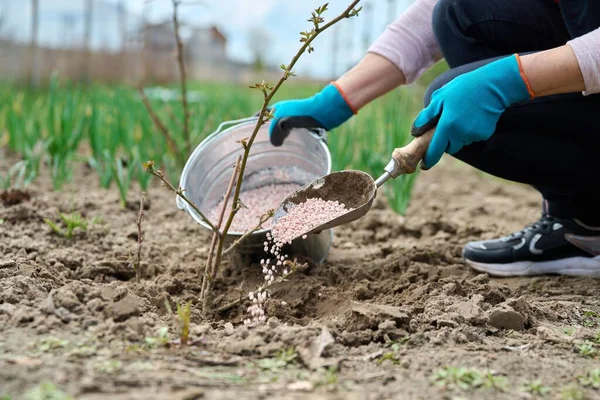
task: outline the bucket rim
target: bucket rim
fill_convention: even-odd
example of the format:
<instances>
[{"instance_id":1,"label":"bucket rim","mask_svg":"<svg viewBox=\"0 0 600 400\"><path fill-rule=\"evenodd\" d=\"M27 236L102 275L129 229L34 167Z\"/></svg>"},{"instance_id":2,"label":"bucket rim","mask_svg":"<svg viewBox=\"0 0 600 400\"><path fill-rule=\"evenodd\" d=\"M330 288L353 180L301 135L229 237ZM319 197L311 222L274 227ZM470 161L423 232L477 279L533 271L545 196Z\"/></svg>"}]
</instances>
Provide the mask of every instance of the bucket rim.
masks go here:
<instances>
[{"instance_id":1,"label":"bucket rim","mask_svg":"<svg viewBox=\"0 0 600 400\"><path fill-rule=\"evenodd\" d=\"M255 115L250 117L222 122L213 133L210 134L199 143L188 158L180 176L179 188L184 192L188 174L191 166L203 149L220 134L224 134L242 125L257 122L259 117ZM301 128L306 130L312 136L318 140L319 144L325 152L327 165L327 174L331 173L332 167L332 160L330 151L326 141L326 132L323 128L316 132L309 129ZM212 231L211 227L199 216L197 212L186 203L181 196L176 195L176 203L178 208L186 212L200 225L207 230ZM233 236L240 237L247 233L246 232L228 231L227 236ZM255 231L250 235L261 235L270 231L270 229L265 228ZM225 129L226 125L232 125Z\"/></svg>"}]
</instances>

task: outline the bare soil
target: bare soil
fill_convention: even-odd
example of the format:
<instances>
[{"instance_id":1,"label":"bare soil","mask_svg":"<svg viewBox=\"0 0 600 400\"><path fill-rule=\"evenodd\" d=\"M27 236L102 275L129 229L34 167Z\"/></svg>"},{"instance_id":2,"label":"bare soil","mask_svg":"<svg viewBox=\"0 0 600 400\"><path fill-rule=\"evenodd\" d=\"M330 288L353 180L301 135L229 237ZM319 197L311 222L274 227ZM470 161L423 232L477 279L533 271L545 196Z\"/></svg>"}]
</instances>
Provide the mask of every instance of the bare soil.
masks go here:
<instances>
[{"instance_id":1,"label":"bare soil","mask_svg":"<svg viewBox=\"0 0 600 400\"><path fill-rule=\"evenodd\" d=\"M532 189L487 177L449 158L419 176L407 216L397 216L379 200L364 218L335 230L335 244L325 265L314 265L275 288L267 306L268 324L250 329L242 325L247 303L223 313L211 321L203 321L196 308L200 286L197 269L203 265L209 242L209 235L176 207L173 195L157 185L150 190L144 228L142 281L137 284L129 261L137 245L138 188L133 190L129 206L121 208L116 190L100 190L95 175L84 166L78 169L74 183L61 192L54 192L45 176L24 193L3 194L0 213L0 398L43 398L43 392L62 393L78 399L256 399L261 398L418 399L449 398L523 399L535 398L523 385L538 380L549 389L546 398L600 398L600 392L577 378L598 367L600 317L600 284L597 280L558 276L500 279L474 272L461 262L461 248L466 241L507 234L538 218L541 198ZM241 268L226 264L214 287L217 307L255 288L263 276L258 265ZM71 240L52 233L44 218L59 222L59 212L79 212L91 222L86 231L76 230ZM165 309L166 299L174 311L178 303L192 302L190 345L180 346L176 318ZM449 366L493 373L481 382L469 383L469 373L454 373L467 384L453 386L451 377L437 385L432 378Z\"/></svg>"}]
</instances>

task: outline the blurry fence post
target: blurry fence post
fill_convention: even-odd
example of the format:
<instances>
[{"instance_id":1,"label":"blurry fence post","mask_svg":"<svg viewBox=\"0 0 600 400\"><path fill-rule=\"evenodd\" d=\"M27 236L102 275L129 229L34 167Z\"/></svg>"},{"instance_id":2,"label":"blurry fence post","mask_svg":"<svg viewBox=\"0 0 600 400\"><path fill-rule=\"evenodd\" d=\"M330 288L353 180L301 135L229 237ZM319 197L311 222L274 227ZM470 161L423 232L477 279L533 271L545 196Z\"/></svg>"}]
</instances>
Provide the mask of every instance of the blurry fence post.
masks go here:
<instances>
[{"instance_id":1,"label":"blurry fence post","mask_svg":"<svg viewBox=\"0 0 600 400\"><path fill-rule=\"evenodd\" d=\"M82 80L87 83L89 81L90 55L90 44L92 32L93 10L94 0L85 0L85 16L83 46L84 44L83 55L83 63L81 72Z\"/></svg>"},{"instance_id":2,"label":"blurry fence post","mask_svg":"<svg viewBox=\"0 0 600 400\"><path fill-rule=\"evenodd\" d=\"M39 27L39 0L32 0L31 3L32 11L31 18L31 34L29 50L29 71L28 82L31 87L37 87L39 84L39 48L37 43Z\"/></svg>"}]
</instances>

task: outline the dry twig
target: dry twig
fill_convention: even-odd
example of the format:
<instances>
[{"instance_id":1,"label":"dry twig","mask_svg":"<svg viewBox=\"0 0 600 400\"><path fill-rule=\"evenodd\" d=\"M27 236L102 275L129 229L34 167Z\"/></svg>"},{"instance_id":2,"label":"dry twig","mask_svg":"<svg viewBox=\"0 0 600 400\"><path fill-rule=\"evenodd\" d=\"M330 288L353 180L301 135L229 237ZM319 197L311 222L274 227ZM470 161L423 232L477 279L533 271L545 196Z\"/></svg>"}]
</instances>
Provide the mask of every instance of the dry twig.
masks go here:
<instances>
[{"instance_id":1,"label":"dry twig","mask_svg":"<svg viewBox=\"0 0 600 400\"><path fill-rule=\"evenodd\" d=\"M143 167L161 180L165 186L178 195L195 210L213 231L213 236L206 266L201 294L202 312L207 313L208 298L210 294L210 282L216 277L223 255L228 253L244 239L260 228L267 219L261 218L256 228L247 232L224 251L225 238L238 211L241 207L240 196L242 184L250 150L262 125L272 118L272 111L268 111L269 104L280 87L289 77L294 76L292 70L305 50L311 53L314 49L311 44L318 35L343 19L358 15L359 9L354 8L361 0L354 0L342 13L325 24L321 25L325 20L320 16L327 8L327 4L316 9L309 20L314 25L310 31L302 32L300 40L303 44L289 64L280 66L285 72L273 87L264 82L250 87L262 90L264 97L264 102L258 114L258 120L251 135L240 142L244 150L240 160L236 161L235 175L237 171L237 180L233 176L227 191L226 198L233 192L232 207L223 229L220 229L226 206L224 206L216 228L185 195L181 189L177 190L164 178L161 172L154 169L154 165L152 161L147 162ZM186 90L186 76L183 52L183 47L179 33L179 23L177 15L177 8L182 0L172 0L174 8L173 19L177 44L178 59L181 78L182 102L184 109L184 133L188 155L191 150L189 142L189 114ZM145 99L146 108L151 112L151 117L164 135L168 130L152 110L149 102ZM291 272L273 282L264 285L258 290L263 290L276 283L281 282L299 268L292 267ZM219 309L220 312L239 303L241 299Z\"/></svg>"},{"instance_id":2,"label":"dry twig","mask_svg":"<svg viewBox=\"0 0 600 400\"><path fill-rule=\"evenodd\" d=\"M264 214L260 217L259 222L254 228L246 232L239 238L234 241L228 248L223 251L223 256L227 255L230 252L239 244L255 232L263 227L262 225L270 219L274 215L274 210L268 210L268 212Z\"/></svg>"},{"instance_id":3,"label":"dry twig","mask_svg":"<svg viewBox=\"0 0 600 400\"><path fill-rule=\"evenodd\" d=\"M188 204L194 209L194 210L204 221L210 227L212 231L220 235L220 231L214 225L187 196L185 196L182 189L176 189L164 176L161 171L154 168L154 161L149 161L143 164L145 171L153 175L161 180L165 187L166 187L184 200Z\"/></svg>"},{"instance_id":4,"label":"dry twig","mask_svg":"<svg viewBox=\"0 0 600 400\"><path fill-rule=\"evenodd\" d=\"M173 138L167 127L162 121L152 106L142 87L138 87L138 91L144 104L147 111L154 124L159 130L162 134L166 142L169 149L173 155L177 160L181 161L181 157L174 139Z\"/></svg>"},{"instance_id":5,"label":"dry twig","mask_svg":"<svg viewBox=\"0 0 600 400\"><path fill-rule=\"evenodd\" d=\"M204 293L209 289L213 274L213 259L216 245L219 239L224 241L224 236L218 234L218 232L213 232L211 243L209 250L208 259L205 267L200 298L204 300ZM227 190L225 194L223 205L216 225L217 230L220 230L221 226L232 190L238 173L241 156L238 156L236 160Z\"/></svg>"},{"instance_id":6,"label":"dry twig","mask_svg":"<svg viewBox=\"0 0 600 400\"><path fill-rule=\"evenodd\" d=\"M231 226L233 220L236 214L239 209L238 204L245 170L250 150L261 126L265 124L272 116L270 111L267 118L265 118L269 104L275 94L284 82L293 74L292 70L303 53L308 50L309 53L313 50L312 43L315 38L321 33L343 19L357 15L359 10L354 8L361 0L354 0L341 14L327 23L321 26L320 24L324 20L319 16L327 9L327 5L318 8L309 21L313 22L313 29L309 32L303 32L301 40L304 43L287 66L282 65L283 74L273 88L264 82L250 87L256 88L262 91L264 95L264 101L258 116L258 120L254 129L250 137L241 141L244 150L233 199L233 206L222 233L222 237L226 236ZM217 260L215 260L215 268L218 268L218 264L223 253L223 248L224 240L220 240L217 250ZM206 304L205 299L202 304ZM207 296L208 292L203 295Z\"/></svg>"},{"instance_id":7,"label":"dry twig","mask_svg":"<svg viewBox=\"0 0 600 400\"><path fill-rule=\"evenodd\" d=\"M183 45L180 34L180 24L178 18L178 7L181 3L181 0L172 0L173 8L173 21L177 50L177 59L180 73L181 95L184 118L183 123L183 132L185 144L185 154L187 155L191 153L191 147L189 125L189 108L187 96L187 80L183 47Z\"/></svg>"},{"instance_id":8,"label":"dry twig","mask_svg":"<svg viewBox=\"0 0 600 400\"><path fill-rule=\"evenodd\" d=\"M136 260L135 264L136 280L139 283L141 280L141 252L142 244L144 239L142 233L142 221L144 217L144 197L145 193L143 191L140 200L140 204L139 215L136 223L138 230L138 242Z\"/></svg>"}]
</instances>

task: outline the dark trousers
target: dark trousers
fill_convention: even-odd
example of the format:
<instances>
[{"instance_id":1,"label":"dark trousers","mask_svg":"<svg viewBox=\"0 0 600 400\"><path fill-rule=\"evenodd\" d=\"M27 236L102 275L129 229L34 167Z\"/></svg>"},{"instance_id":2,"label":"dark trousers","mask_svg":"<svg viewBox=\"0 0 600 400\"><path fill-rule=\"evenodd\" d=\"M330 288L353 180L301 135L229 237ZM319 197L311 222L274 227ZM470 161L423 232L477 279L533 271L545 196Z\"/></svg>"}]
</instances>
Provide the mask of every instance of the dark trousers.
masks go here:
<instances>
[{"instance_id":1,"label":"dark trousers","mask_svg":"<svg viewBox=\"0 0 600 400\"><path fill-rule=\"evenodd\" d=\"M510 106L500 118L495 132L489 140L466 146L453 156L480 170L505 179L531 185L541 193L550 214L559 217L574 217L590 224L600 224L600 194L596 194L600 188L600 95L583 96L580 92L536 98L531 102ZM425 106L429 103L431 93L457 75L471 70L500 57L516 53L535 52L563 45L570 39L558 6L551 0L439 0L433 15L434 31L444 57L451 69L437 78L428 89L425 98Z\"/></svg>"}]
</instances>

